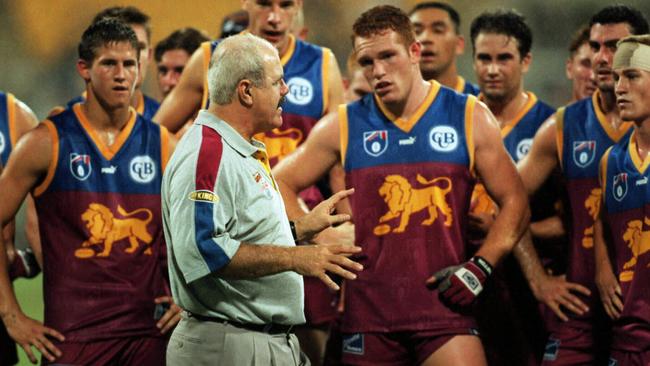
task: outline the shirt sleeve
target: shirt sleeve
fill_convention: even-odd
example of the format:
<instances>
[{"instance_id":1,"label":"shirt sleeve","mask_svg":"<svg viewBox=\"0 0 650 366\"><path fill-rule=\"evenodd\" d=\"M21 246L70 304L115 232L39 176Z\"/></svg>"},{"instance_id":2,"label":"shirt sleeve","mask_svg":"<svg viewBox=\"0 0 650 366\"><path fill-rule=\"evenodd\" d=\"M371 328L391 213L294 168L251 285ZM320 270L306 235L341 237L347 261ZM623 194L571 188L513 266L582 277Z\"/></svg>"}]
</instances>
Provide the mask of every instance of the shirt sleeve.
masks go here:
<instances>
[{"instance_id":1,"label":"shirt sleeve","mask_svg":"<svg viewBox=\"0 0 650 366\"><path fill-rule=\"evenodd\" d=\"M228 264L239 248L241 242L231 237L231 231L234 225L237 182L236 169L228 169L232 163L224 159L223 146L220 135L213 139L204 134L198 154L187 160L181 170L186 170L189 174L177 174L177 193L171 195L177 199L169 205L176 208L169 211L172 236L172 251L178 266L182 272L186 282L190 283L222 268ZM174 191L173 177L169 184Z\"/></svg>"}]
</instances>

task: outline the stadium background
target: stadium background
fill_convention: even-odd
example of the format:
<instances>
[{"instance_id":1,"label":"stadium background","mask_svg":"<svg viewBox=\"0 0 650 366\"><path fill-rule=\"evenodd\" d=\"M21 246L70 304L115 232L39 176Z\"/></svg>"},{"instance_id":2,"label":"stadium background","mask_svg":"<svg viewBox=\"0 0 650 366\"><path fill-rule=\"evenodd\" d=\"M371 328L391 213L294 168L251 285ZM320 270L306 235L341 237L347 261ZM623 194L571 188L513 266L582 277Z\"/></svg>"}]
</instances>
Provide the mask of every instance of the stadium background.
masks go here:
<instances>
[{"instance_id":1,"label":"stadium background","mask_svg":"<svg viewBox=\"0 0 650 366\"><path fill-rule=\"evenodd\" d=\"M52 107L62 104L83 91L83 83L76 73L74 66L77 58L76 47L82 32L96 13L105 7L117 5L134 5L152 17L152 46L175 29L188 26L204 30L212 37L218 36L223 16L241 8L240 0L142 0L120 1L95 0L91 1L73 0L0 0L0 47L2 51L0 71L0 90L11 92L31 107L41 119ZM570 37L579 26L588 22L591 15L600 8L614 2L602 0L547 0L541 1L511 0L447 1L461 13L461 31L466 39L465 54L459 58L459 73L471 81L475 81L471 65L471 44L469 38L469 26L472 19L485 10L497 8L515 8L525 16L533 30L533 64L525 79L525 88L534 92L542 99L555 106L563 105L570 98L570 83L565 79L564 66ZM419 0L387 1L365 0L304 0L305 23L309 28L309 41L331 48L336 55L343 72L345 72L345 60L350 50L350 30L355 18L367 8L380 4L390 4L409 10ZM42 282L40 276L33 280L18 280L14 285L23 309L31 316L42 319ZM155 66L152 60L144 89L145 93L160 98L155 82ZM650 3L646 0L629 0L622 2L636 7L650 17ZM19 366L29 364L21 349ZM18 246L24 246L24 236L19 232Z\"/></svg>"}]
</instances>

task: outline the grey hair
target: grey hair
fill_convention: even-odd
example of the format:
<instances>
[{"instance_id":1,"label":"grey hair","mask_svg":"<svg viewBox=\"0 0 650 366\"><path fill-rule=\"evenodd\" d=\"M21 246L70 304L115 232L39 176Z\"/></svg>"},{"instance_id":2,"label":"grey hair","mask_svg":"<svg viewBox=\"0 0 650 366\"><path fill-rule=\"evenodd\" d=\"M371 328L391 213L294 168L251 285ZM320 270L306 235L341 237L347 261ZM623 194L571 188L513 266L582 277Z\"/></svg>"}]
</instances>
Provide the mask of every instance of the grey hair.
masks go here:
<instances>
[{"instance_id":1,"label":"grey hair","mask_svg":"<svg viewBox=\"0 0 650 366\"><path fill-rule=\"evenodd\" d=\"M267 47L277 52L270 42L249 33L244 33L229 37L220 41L211 58L208 74L208 86L210 103L221 105L226 105L231 102L239 82L245 79L249 80L257 87L264 85L265 74L262 48Z\"/></svg>"}]
</instances>

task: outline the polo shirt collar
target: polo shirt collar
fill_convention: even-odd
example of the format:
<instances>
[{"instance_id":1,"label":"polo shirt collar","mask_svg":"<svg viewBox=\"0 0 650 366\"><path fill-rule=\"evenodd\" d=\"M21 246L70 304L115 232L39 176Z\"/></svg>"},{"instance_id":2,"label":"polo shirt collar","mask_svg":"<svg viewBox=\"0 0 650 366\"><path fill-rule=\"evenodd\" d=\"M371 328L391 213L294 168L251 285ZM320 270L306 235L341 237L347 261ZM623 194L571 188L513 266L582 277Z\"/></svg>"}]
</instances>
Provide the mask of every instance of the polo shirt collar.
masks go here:
<instances>
[{"instance_id":1,"label":"polo shirt collar","mask_svg":"<svg viewBox=\"0 0 650 366\"><path fill-rule=\"evenodd\" d=\"M200 110L195 123L207 126L217 131L222 137L225 142L240 154L243 156L251 156L259 150L266 150L263 144L253 139L252 143L246 140L231 126L226 122L222 120L212 113L206 110Z\"/></svg>"}]
</instances>

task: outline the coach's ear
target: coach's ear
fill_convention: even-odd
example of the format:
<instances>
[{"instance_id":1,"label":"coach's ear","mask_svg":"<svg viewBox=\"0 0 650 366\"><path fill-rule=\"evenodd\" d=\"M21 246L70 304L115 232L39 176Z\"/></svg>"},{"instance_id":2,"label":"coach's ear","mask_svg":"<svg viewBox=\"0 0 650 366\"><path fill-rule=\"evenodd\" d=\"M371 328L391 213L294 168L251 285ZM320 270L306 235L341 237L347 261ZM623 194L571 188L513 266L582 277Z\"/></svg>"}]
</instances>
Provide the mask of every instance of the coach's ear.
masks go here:
<instances>
[{"instance_id":1,"label":"coach's ear","mask_svg":"<svg viewBox=\"0 0 650 366\"><path fill-rule=\"evenodd\" d=\"M247 79L243 79L238 83L237 88L237 96L241 105L250 108L253 104L253 85L251 81Z\"/></svg>"},{"instance_id":2,"label":"coach's ear","mask_svg":"<svg viewBox=\"0 0 650 366\"><path fill-rule=\"evenodd\" d=\"M91 64L87 62L88 61L82 59L78 59L77 62L76 66L78 74L79 74L86 83L90 82L90 74Z\"/></svg>"}]
</instances>

